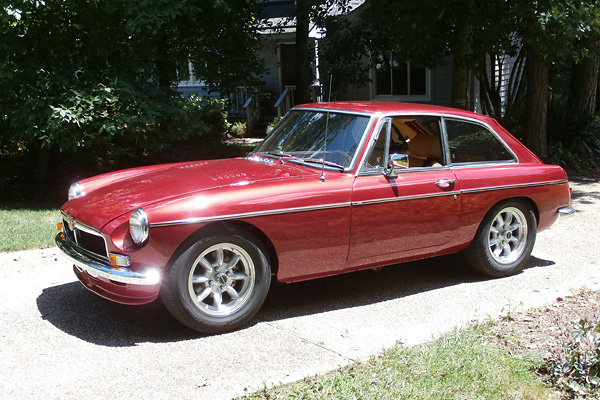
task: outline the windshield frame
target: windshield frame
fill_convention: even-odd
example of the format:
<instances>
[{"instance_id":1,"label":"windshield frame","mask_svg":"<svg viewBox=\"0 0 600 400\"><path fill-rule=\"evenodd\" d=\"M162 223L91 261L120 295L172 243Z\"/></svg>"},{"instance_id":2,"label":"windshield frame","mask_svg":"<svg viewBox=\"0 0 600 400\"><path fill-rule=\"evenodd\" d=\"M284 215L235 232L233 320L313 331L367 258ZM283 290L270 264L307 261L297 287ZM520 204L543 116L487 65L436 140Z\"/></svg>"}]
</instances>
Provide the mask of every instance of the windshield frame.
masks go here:
<instances>
[{"instance_id":1,"label":"windshield frame","mask_svg":"<svg viewBox=\"0 0 600 400\"><path fill-rule=\"evenodd\" d=\"M294 107L288 111L265 138L247 157L254 157L258 156L267 158L276 157L283 159L312 168L319 169L326 168L324 170L346 172L350 172L354 170L363 152L365 144L372 129L375 117L372 113L351 111L338 109L317 108L309 107ZM341 114L368 118L360 138L357 143L356 149L347 167L341 166L339 168L318 162L304 162L302 158L282 152L280 157L273 151L259 150L262 145L279 129L280 125L289 114L296 111L305 112L311 112L325 114ZM315 158L310 158L310 160L320 160Z\"/></svg>"}]
</instances>

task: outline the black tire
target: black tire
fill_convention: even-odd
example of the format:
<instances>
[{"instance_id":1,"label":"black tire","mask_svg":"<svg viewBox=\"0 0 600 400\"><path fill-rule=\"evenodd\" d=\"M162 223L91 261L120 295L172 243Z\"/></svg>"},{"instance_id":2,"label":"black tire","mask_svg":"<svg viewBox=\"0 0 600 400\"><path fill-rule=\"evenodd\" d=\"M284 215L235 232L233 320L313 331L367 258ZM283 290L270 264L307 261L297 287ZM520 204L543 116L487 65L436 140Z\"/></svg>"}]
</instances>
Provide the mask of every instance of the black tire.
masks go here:
<instances>
[{"instance_id":1,"label":"black tire","mask_svg":"<svg viewBox=\"0 0 600 400\"><path fill-rule=\"evenodd\" d=\"M476 271L491 277L504 277L519 273L524 267L534 247L537 230L537 223L535 215L530 206L523 201L515 200L510 200L498 204L485 216L472 243L464 252L468 264Z\"/></svg>"},{"instance_id":2,"label":"black tire","mask_svg":"<svg viewBox=\"0 0 600 400\"><path fill-rule=\"evenodd\" d=\"M231 331L247 323L261 307L267 295L270 286L271 274L269 262L259 241L250 236L243 237L236 234L229 233L222 235L207 237L190 246L174 263L171 269L165 273L161 290L161 297L165 306L174 317L186 326L199 332L212 334Z\"/></svg>"}]
</instances>

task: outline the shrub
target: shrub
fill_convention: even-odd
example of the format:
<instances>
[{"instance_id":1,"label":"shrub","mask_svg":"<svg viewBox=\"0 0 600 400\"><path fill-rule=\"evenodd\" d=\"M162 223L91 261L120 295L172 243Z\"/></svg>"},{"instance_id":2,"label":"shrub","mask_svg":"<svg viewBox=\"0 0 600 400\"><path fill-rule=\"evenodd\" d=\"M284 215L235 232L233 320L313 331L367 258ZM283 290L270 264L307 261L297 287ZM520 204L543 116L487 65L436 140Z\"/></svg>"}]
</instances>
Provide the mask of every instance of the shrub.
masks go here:
<instances>
[{"instance_id":1,"label":"shrub","mask_svg":"<svg viewBox=\"0 0 600 400\"><path fill-rule=\"evenodd\" d=\"M550 99L548 111L548 140L550 157L551 161L560 165L577 169L584 169L597 167L600 163L600 115L590 118L585 116L580 112L569 108L567 98L563 96L553 95Z\"/></svg>"},{"instance_id":2,"label":"shrub","mask_svg":"<svg viewBox=\"0 0 600 400\"><path fill-rule=\"evenodd\" d=\"M568 391L571 391L577 394L591 397L600 395L600 322L593 324L585 320L581 320L577 328L573 331L571 340L566 344L562 350L556 357L552 364L551 373L551 379L554 384Z\"/></svg>"},{"instance_id":3,"label":"shrub","mask_svg":"<svg viewBox=\"0 0 600 400\"><path fill-rule=\"evenodd\" d=\"M277 116L268 124L267 129L267 133L270 133L273 128L281 121L282 117Z\"/></svg>"},{"instance_id":4,"label":"shrub","mask_svg":"<svg viewBox=\"0 0 600 400\"><path fill-rule=\"evenodd\" d=\"M231 128L231 132L232 136L239 138L245 137L247 134L247 123L242 121L240 122L236 122L232 124Z\"/></svg>"}]
</instances>

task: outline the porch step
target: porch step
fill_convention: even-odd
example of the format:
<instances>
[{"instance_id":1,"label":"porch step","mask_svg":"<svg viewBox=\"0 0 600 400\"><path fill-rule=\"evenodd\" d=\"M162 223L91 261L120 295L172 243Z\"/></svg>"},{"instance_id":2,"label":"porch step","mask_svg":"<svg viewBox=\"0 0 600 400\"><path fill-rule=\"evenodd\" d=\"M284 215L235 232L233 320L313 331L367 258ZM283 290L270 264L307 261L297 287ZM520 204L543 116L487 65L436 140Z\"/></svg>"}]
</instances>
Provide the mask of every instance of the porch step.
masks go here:
<instances>
[{"instance_id":1,"label":"porch step","mask_svg":"<svg viewBox=\"0 0 600 400\"><path fill-rule=\"evenodd\" d=\"M265 138L267 129L269 124L275 117L275 115L261 115L261 117L247 137L254 138Z\"/></svg>"}]
</instances>

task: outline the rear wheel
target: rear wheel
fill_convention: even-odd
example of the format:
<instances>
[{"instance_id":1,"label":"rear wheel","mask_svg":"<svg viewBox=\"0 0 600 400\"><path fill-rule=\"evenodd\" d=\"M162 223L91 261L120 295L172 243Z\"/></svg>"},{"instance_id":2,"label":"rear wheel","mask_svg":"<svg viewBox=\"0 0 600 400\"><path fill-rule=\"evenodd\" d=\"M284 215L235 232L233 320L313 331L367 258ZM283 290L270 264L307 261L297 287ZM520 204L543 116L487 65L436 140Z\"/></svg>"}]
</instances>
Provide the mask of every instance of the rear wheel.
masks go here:
<instances>
[{"instance_id":1,"label":"rear wheel","mask_svg":"<svg viewBox=\"0 0 600 400\"><path fill-rule=\"evenodd\" d=\"M218 333L233 330L247 323L256 313L263 303L269 289L271 273L269 263L260 243L254 238L249 239L235 234L228 234L205 238L189 247L175 262L164 278L161 294L163 302L172 315L186 326L203 333Z\"/></svg>"},{"instance_id":2,"label":"rear wheel","mask_svg":"<svg viewBox=\"0 0 600 400\"><path fill-rule=\"evenodd\" d=\"M473 242L465 251L465 255L468 262L473 269L486 275L494 277L502 277L516 274L523 269L533 249L536 237L536 218L530 206L521 201L512 200L496 205L484 218Z\"/></svg>"}]
</instances>

